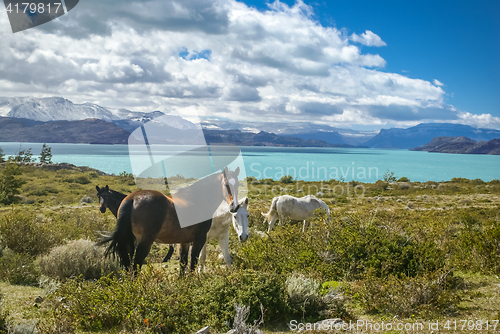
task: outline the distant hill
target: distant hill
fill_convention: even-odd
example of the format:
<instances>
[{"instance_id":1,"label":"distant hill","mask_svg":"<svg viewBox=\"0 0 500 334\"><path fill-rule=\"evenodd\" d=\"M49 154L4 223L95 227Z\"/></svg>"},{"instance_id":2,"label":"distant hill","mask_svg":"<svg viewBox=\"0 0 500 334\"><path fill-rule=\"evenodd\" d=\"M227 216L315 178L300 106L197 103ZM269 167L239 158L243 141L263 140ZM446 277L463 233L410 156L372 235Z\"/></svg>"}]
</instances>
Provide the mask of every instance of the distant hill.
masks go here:
<instances>
[{"instance_id":1,"label":"distant hill","mask_svg":"<svg viewBox=\"0 0 500 334\"><path fill-rule=\"evenodd\" d=\"M500 131L491 129L478 129L467 125L444 123L423 123L416 126L405 129L394 128L390 129L383 129L374 137L363 144L372 148L392 148L409 149L422 146L430 142L436 137L466 137L476 141L488 141L495 138L500 138Z\"/></svg>"},{"instance_id":2,"label":"distant hill","mask_svg":"<svg viewBox=\"0 0 500 334\"><path fill-rule=\"evenodd\" d=\"M59 121L43 122L24 119L5 117L0 117L0 141L7 142L28 142L51 143L79 143L102 144L126 144L130 133L112 123L97 119L90 119L75 121Z\"/></svg>"},{"instance_id":3,"label":"distant hill","mask_svg":"<svg viewBox=\"0 0 500 334\"><path fill-rule=\"evenodd\" d=\"M258 133L246 132L242 132L238 130L210 130L204 129L203 131L207 143L229 143L241 146L271 146L294 147L352 147L348 145L336 145L318 140L305 140L300 138L287 136L279 136L273 133L262 131Z\"/></svg>"},{"instance_id":4,"label":"distant hill","mask_svg":"<svg viewBox=\"0 0 500 334\"><path fill-rule=\"evenodd\" d=\"M484 141L478 142L466 137L461 136L459 137L436 137L429 143L421 147L410 149L413 151L423 151L444 153L467 154L477 154L500 155L500 139L493 139L489 141Z\"/></svg>"}]
</instances>

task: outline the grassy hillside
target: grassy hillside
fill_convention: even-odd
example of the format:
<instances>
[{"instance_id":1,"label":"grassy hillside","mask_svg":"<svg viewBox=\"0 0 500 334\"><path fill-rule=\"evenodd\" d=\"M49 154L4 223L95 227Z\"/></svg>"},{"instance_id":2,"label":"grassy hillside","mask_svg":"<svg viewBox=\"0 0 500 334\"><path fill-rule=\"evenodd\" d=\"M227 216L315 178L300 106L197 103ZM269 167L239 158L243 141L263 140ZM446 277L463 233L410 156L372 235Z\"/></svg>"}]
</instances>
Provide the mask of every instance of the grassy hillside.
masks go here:
<instances>
[{"instance_id":1,"label":"grassy hillside","mask_svg":"<svg viewBox=\"0 0 500 334\"><path fill-rule=\"evenodd\" d=\"M103 260L102 250L93 246L102 231L112 231L116 220L109 212L102 214L98 211L95 186L109 185L111 189L127 193L136 190L132 175L102 176L91 170L67 170L51 171L23 165L19 177L24 181L16 204L0 206L0 333L8 331L51 333L83 332L190 333L210 324L212 333L224 333L234 326L235 305L249 306L248 325L262 316L264 332L290 332L288 325L292 319L303 323L338 317L346 321L422 323L428 328L429 321L451 321L465 319L475 321L499 320L500 248L500 181L484 182L480 180L454 179L449 182L378 182L374 184L344 183L333 180L321 182L296 182L285 178L281 181L249 179L250 240L241 244L231 231L230 249L234 262L229 270L218 257L218 244L210 241L206 272L179 277L177 259L164 268L159 264L166 253L165 246L155 245L147 260L149 264L134 278L118 269L115 262ZM259 212L268 212L272 197L287 193L299 197L311 193L323 199L331 209L331 217L319 217L304 234L301 223L288 221L266 234L267 224Z\"/></svg>"}]
</instances>

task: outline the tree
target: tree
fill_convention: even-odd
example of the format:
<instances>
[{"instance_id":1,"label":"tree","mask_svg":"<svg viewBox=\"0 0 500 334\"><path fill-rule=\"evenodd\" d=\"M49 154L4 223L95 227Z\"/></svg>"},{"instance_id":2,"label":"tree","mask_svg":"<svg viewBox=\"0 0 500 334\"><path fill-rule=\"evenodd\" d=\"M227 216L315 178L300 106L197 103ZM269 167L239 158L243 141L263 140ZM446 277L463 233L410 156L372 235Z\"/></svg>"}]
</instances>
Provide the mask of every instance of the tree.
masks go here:
<instances>
[{"instance_id":1,"label":"tree","mask_svg":"<svg viewBox=\"0 0 500 334\"><path fill-rule=\"evenodd\" d=\"M6 162L5 161L5 154L4 154L2 149L0 146L0 163Z\"/></svg>"},{"instance_id":2,"label":"tree","mask_svg":"<svg viewBox=\"0 0 500 334\"><path fill-rule=\"evenodd\" d=\"M51 164L52 163L51 159L52 159L51 147L48 147L44 142L40 156L40 162L45 163Z\"/></svg>"},{"instance_id":3,"label":"tree","mask_svg":"<svg viewBox=\"0 0 500 334\"><path fill-rule=\"evenodd\" d=\"M17 164L13 163L7 163L1 171L0 176L0 204L9 204L13 203L18 199L14 196L20 193L20 188L25 182L16 176L22 173L20 168Z\"/></svg>"},{"instance_id":4,"label":"tree","mask_svg":"<svg viewBox=\"0 0 500 334\"><path fill-rule=\"evenodd\" d=\"M9 157L9 161L20 162L25 162L29 163L34 161L32 152L31 150L33 149L29 148L28 150L22 150L20 149L17 155Z\"/></svg>"},{"instance_id":5,"label":"tree","mask_svg":"<svg viewBox=\"0 0 500 334\"><path fill-rule=\"evenodd\" d=\"M388 169L384 174L383 179L386 182L394 182L396 181L396 177L394 176L394 172L390 172Z\"/></svg>"}]
</instances>

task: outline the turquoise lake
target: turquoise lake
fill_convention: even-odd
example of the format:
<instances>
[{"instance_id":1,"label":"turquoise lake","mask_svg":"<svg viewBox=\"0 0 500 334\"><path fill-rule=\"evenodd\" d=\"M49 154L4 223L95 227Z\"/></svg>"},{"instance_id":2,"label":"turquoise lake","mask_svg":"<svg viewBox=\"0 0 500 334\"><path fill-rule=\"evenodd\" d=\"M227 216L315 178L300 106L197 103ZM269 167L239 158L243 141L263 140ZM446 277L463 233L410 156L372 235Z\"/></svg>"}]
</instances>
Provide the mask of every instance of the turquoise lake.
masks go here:
<instances>
[{"instance_id":1,"label":"turquoise lake","mask_svg":"<svg viewBox=\"0 0 500 334\"><path fill-rule=\"evenodd\" d=\"M415 152L403 150L362 149L340 148L294 148L272 147L240 147L247 175L259 178L269 178L278 179L283 175L288 174L303 180L313 181L334 179L355 180L363 182L373 182L383 178L384 173L388 170L394 173L396 177L406 176L412 181L446 181L456 177L462 177L470 179L480 179L487 181L494 179L500 179L500 156L480 155L468 155ZM55 144L51 143L53 162L66 162L81 166L89 166L108 173L118 174L124 171L132 173L128 145ZM0 143L5 155L17 154L20 149L31 149L37 159L41 151L42 144L36 143L9 143ZM145 161L149 158L145 156Z\"/></svg>"}]
</instances>

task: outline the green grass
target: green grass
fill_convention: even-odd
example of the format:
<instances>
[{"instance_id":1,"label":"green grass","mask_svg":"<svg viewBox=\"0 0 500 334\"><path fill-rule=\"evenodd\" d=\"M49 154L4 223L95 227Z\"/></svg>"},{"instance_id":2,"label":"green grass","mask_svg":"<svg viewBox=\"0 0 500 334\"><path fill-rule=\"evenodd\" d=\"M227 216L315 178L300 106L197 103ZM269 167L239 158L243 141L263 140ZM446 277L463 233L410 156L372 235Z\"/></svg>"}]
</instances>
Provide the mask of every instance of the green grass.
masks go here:
<instances>
[{"instance_id":1,"label":"green grass","mask_svg":"<svg viewBox=\"0 0 500 334\"><path fill-rule=\"evenodd\" d=\"M23 181L19 204L0 207L0 292L3 296L0 316L12 324L37 321L39 332L119 332L123 329L136 332L193 332L209 323L216 332L226 332L235 314L234 304L241 303L251 306L249 323L260 316L260 303L265 309L263 330L268 333L288 330L286 325L289 320L314 321L326 318L363 319L378 322L396 317L402 321L417 321L471 319L498 319L500 306L500 182L460 179L444 182L402 182L390 184L382 181L372 184L339 182L335 180L320 182L258 180L249 183L249 229L264 232L268 226L259 212L268 212L272 197L286 193L294 196L317 195L330 206L332 217L328 222L318 219L305 234L300 223L288 221L274 229L266 238L255 236L242 245L231 232L230 248L234 261L233 269L228 270L213 252L209 252L206 273L178 277L178 261L172 261L166 270L159 264L166 252L165 245L155 245L147 259L151 266L132 279L123 273L95 280L76 278L63 279L41 290L39 282L42 278L36 260L69 241L81 239L97 240L100 232L113 230L116 221L110 213L100 214L96 203L85 203L80 200L87 196L97 200L95 186L105 186L126 193L137 190L131 175L101 176L90 170L61 170L54 172L23 165L21 177ZM313 303L299 296L324 296L330 292L344 295L330 303L319 298ZM298 277L309 284L297 287L291 299L289 282L299 282ZM43 301L35 304L34 297L43 295ZM317 294L310 288L319 286Z\"/></svg>"}]
</instances>

